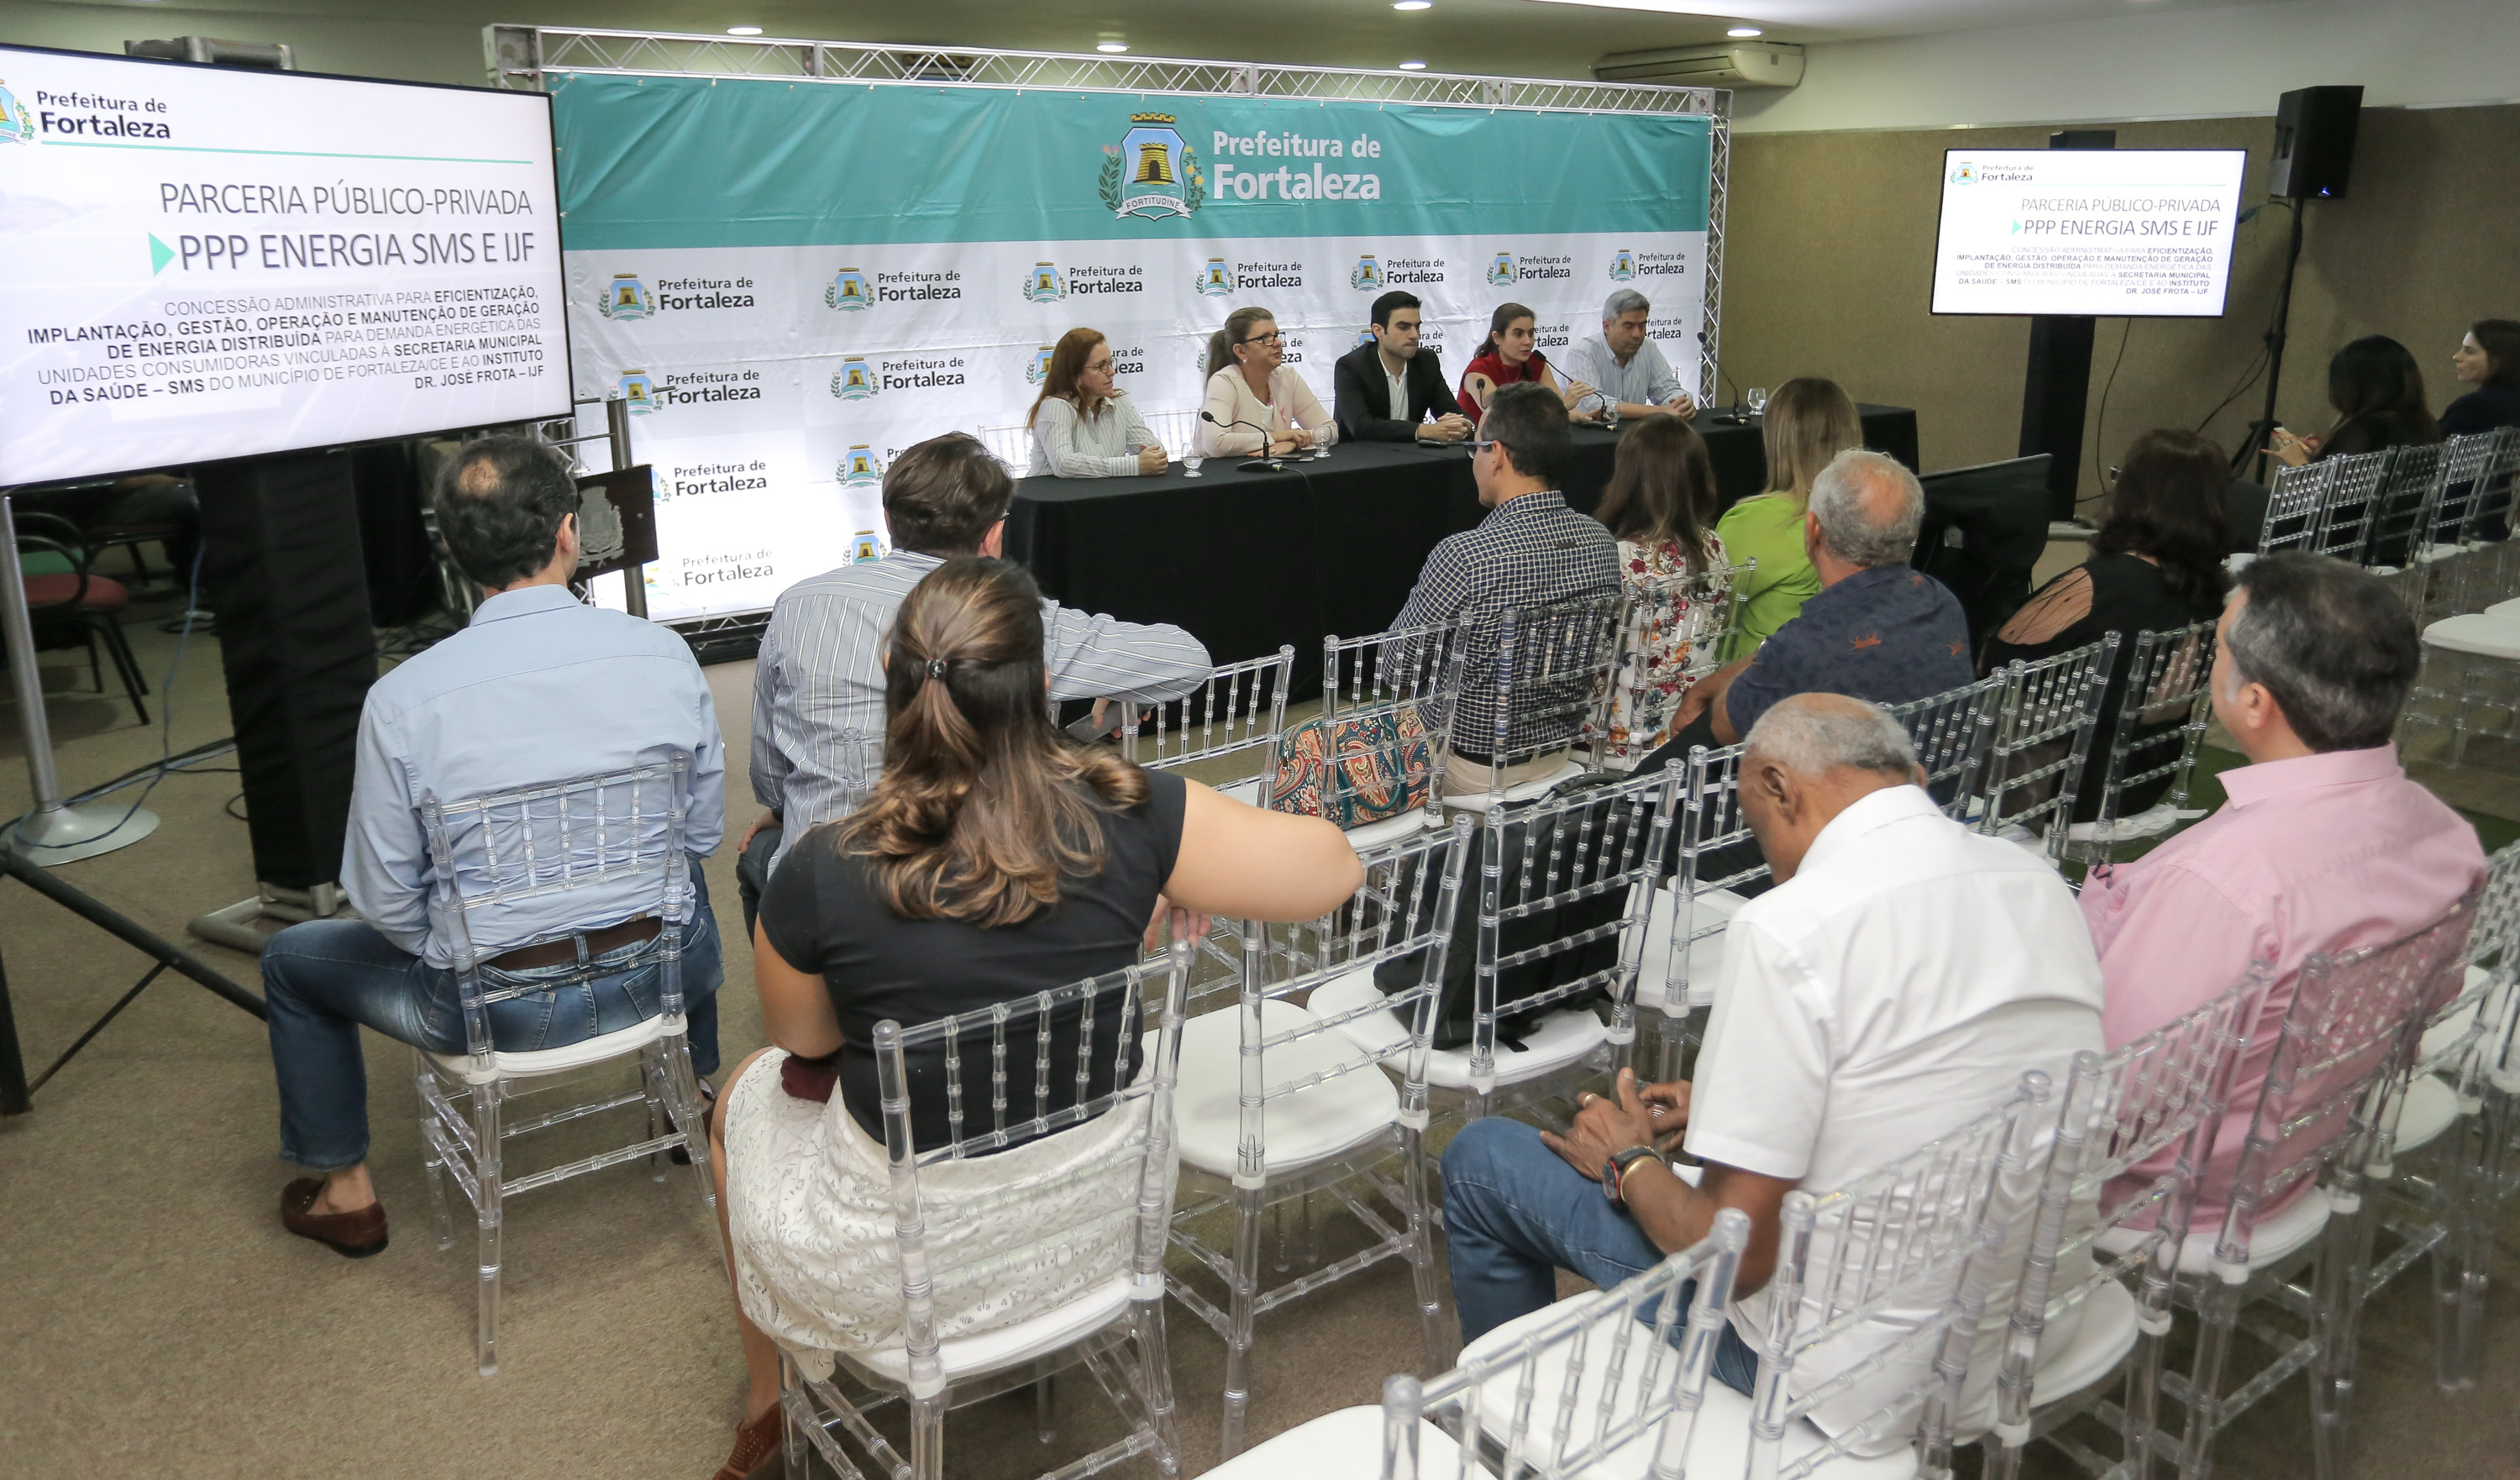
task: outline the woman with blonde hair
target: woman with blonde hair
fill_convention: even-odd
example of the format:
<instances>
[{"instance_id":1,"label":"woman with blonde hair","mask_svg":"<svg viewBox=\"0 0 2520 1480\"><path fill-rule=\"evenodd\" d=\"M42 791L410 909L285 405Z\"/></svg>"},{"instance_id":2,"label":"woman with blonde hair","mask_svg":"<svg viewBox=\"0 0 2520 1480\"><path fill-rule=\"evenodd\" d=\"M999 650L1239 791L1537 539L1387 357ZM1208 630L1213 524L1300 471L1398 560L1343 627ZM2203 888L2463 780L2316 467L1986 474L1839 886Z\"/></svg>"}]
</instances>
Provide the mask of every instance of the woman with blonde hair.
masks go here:
<instances>
[{"instance_id":1,"label":"woman with blonde hair","mask_svg":"<svg viewBox=\"0 0 2520 1480\"><path fill-rule=\"evenodd\" d=\"M1203 416L1193 434L1203 455L1282 454L1331 445L1336 439L1335 421L1297 372L1284 364L1283 341L1270 310L1256 305L1236 309L1210 340Z\"/></svg>"},{"instance_id":2,"label":"woman with blonde hair","mask_svg":"<svg viewBox=\"0 0 2520 1480\"><path fill-rule=\"evenodd\" d=\"M926 575L900 605L885 650L885 772L854 814L811 830L782 859L761 901L753 954L768 1048L745 1059L717 1100L710 1144L750 1383L743 1420L719 1480L744 1480L772 1466L780 1446L779 1351L900 1352L903 1298L872 1036L885 1019L909 1028L951 1014L977 1013L1136 963L1151 921L1167 909L1273 921L1316 919L1362 883L1362 867L1339 830L1322 820L1264 811L1070 740L1046 713L1042 595L1021 566L976 556L951 559ZM1135 1188L1060 1178L1131 1127L1104 1116L940 1168L938 1197L1018 1194L1127 1205ZM1126 1233L1108 1247L934 1291L937 1330L951 1340L1029 1321L1126 1271ZM1106 1094L1132 1065L1140 1035L1115 1003L1091 1037L1095 1060L1052 1074L1054 1109ZM943 1048L911 1054L908 1113L917 1151L952 1144ZM979 1243L1020 1249L1027 1231L1012 1224L960 1231ZM1037 1030L1009 1030L1008 1051L1032 1063ZM1083 1033L1052 1022L1053 1042L1073 1046Z\"/></svg>"},{"instance_id":3,"label":"woman with blonde hair","mask_svg":"<svg viewBox=\"0 0 2520 1480\"><path fill-rule=\"evenodd\" d=\"M1169 457L1139 413L1134 401L1116 387L1113 357L1102 332L1083 327L1067 330L1051 353L1041 391L1026 419L1034 453L1027 476L1052 475L1074 478L1159 474L1168 467Z\"/></svg>"},{"instance_id":4,"label":"woman with blonde hair","mask_svg":"<svg viewBox=\"0 0 2520 1480\"><path fill-rule=\"evenodd\" d=\"M1736 586L1735 598L1743 606L1737 635L1722 656L1727 663L1748 654L1800 610L1821 584L1803 544L1803 521L1812 483L1840 452L1863 446L1863 428L1853 401L1834 381L1808 377L1791 379L1776 389L1763 414L1768 481L1766 491L1740 501L1723 515L1716 528L1732 561L1755 561L1755 568Z\"/></svg>"}]
</instances>

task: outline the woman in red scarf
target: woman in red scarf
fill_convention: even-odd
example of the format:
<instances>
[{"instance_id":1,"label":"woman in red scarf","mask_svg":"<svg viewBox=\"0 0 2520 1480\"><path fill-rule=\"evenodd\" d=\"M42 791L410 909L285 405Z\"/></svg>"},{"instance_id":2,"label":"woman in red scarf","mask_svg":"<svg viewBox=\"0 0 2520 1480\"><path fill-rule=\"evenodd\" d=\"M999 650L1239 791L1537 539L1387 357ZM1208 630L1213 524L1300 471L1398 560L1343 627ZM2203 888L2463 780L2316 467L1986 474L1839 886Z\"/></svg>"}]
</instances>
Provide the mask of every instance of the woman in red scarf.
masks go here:
<instances>
[{"instance_id":1,"label":"woman in red scarf","mask_svg":"<svg viewBox=\"0 0 2520 1480\"><path fill-rule=\"evenodd\" d=\"M1536 344L1535 314L1530 307L1508 301L1494 310L1489 334L1463 371L1459 399L1475 427L1498 386L1535 381L1556 392L1568 405L1571 421L1590 422L1598 420L1598 410L1576 410L1582 398L1596 394L1593 387L1578 381L1561 383Z\"/></svg>"}]
</instances>

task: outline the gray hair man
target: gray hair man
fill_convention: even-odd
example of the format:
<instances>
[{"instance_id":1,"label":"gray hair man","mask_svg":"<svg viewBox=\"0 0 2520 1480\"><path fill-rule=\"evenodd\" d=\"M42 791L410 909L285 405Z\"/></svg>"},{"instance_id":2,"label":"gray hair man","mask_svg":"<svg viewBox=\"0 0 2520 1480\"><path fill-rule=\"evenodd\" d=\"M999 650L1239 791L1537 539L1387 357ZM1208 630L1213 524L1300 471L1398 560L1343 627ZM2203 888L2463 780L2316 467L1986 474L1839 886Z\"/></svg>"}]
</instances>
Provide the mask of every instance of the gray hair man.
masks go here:
<instances>
[{"instance_id":1,"label":"gray hair man","mask_svg":"<svg viewBox=\"0 0 2520 1480\"><path fill-rule=\"evenodd\" d=\"M1607 1287L1704 1236L1721 1208L1739 1208L1753 1223L1732 1311L1713 1364L1717 1379L1747 1393L1756 1365L1751 1348L1773 1314L1762 1291L1776 1270L1781 1201L1796 1188L1822 1194L1905 1155L1998 1103L2029 1069L2062 1071L2073 1054L2100 1045L2100 974L2069 889L2043 861L1947 819L1920 786L1915 755L1901 726L1876 705L1834 694L1802 694L1768 708L1750 734L1739 782L1744 810L1778 882L1732 920L1724 972L1693 1082L1640 1086L1623 1070L1611 1099L1588 1095L1563 1138L1496 1116L1465 1125L1443 1154L1448 1261L1465 1341L1547 1307L1560 1267ZM1858 1454L1887 1453L1910 1439L1897 1423L1857 1433L1858 1419L1925 1377L1923 1351L1896 1355L1810 1415ZM1797 1397L1875 1359L1931 1310L1896 1310L1813 1349L1786 1379ZM1993 1377L2011 1299L2000 1289L1987 1301L1959 1418L1962 1431L1983 1430L1993 1417ZM1703 1168L1695 1187L1672 1172L1666 1151L1680 1139ZM2079 1314L2045 1333L2050 1344L2071 1341Z\"/></svg>"},{"instance_id":2,"label":"gray hair man","mask_svg":"<svg viewBox=\"0 0 2520 1480\"><path fill-rule=\"evenodd\" d=\"M2485 860L2474 827L2405 774L2390 737L2422 659L2414 622L2394 593L2368 572L2326 557L2293 554L2260 559L2241 571L2221 621L2210 690L2214 713L2249 764L2222 772L2225 806L2137 861L2094 869L2081 897L2109 990L2105 1028L2110 1045L2123 1044L2171 1022L2243 979L2255 962L2272 962L2272 974L2229 1103L2240 1125L2254 1109L2301 964L2313 953L2353 950L2402 937L2434 921L2485 875ZM2243 1138L2229 1131L2219 1141L2192 1227L2218 1226Z\"/></svg>"},{"instance_id":3,"label":"gray hair man","mask_svg":"<svg viewBox=\"0 0 2520 1480\"><path fill-rule=\"evenodd\" d=\"M1815 480L1805 516L1804 544L1822 588L1755 652L1708 676L1692 688L1676 713L1674 739L1641 764L1647 769L1686 755L1694 744L1712 747L1735 743L1778 701L1797 693L1835 693L1889 705L1928 697L1970 683L1974 677L1964 614L1948 589L1908 564L1923 514L1922 489L1911 471L1888 456L1864 450L1842 451Z\"/></svg>"},{"instance_id":4,"label":"gray hair man","mask_svg":"<svg viewBox=\"0 0 2520 1480\"><path fill-rule=\"evenodd\" d=\"M1624 287L1610 294L1603 307L1600 333L1578 343L1567 356L1566 374L1593 389L1623 418L1666 414L1689 419L1696 414L1696 404L1649 333L1650 304L1643 294Z\"/></svg>"}]
</instances>

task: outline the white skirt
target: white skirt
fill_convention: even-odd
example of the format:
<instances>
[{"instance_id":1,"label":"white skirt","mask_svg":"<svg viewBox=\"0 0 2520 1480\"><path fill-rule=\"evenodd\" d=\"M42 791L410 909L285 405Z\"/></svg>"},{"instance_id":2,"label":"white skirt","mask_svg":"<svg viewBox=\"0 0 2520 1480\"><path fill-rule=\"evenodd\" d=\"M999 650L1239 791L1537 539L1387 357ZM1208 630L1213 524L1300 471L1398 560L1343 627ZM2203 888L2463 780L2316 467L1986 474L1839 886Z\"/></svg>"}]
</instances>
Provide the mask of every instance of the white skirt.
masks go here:
<instances>
[{"instance_id":1,"label":"white skirt","mask_svg":"<svg viewBox=\"0 0 2520 1480\"><path fill-rule=\"evenodd\" d=\"M782 1051L766 1052L726 1093L727 1204L739 1296L746 1317L788 1351L804 1356L836 1351L859 1355L905 1343L905 1305L886 1150L850 1116L836 1086L827 1105L789 1097L781 1086ZM1039 1317L1126 1274L1133 1252L1141 1159L1120 1152L1144 1132L1148 1100L1140 1099L1094 1121L992 1156L923 1166L917 1175L938 1339L973 1336Z\"/></svg>"}]
</instances>

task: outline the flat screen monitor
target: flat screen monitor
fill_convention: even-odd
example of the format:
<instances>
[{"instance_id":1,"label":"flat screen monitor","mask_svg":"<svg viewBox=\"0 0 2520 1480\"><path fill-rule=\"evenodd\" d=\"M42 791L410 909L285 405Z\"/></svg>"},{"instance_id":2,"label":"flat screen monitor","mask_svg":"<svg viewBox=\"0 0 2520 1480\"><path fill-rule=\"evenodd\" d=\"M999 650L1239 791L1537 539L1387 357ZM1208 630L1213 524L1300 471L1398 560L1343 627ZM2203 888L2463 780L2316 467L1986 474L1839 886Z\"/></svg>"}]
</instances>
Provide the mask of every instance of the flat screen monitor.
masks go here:
<instances>
[{"instance_id":1,"label":"flat screen monitor","mask_svg":"<svg viewBox=\"0 0 2520 1480\"><path fill-rule=\"evenodd\" d=\"M1955 149L1946 152L1932 296L1934 314L2122 317L2217 317L2224 313L2245 161L2242 150L2143 151Z\"/></svg>"},{"instance_id":2,"label":"flat screen monitor","mask_svg":"<svg viewBox=\"0 0 2520 1480\"><path fill-rule=\"evenodd\" d=\"M240 69L0 46L0 487L569 415L571 401L550 103L546 95Z\"/></svg>"}]
</instances>

